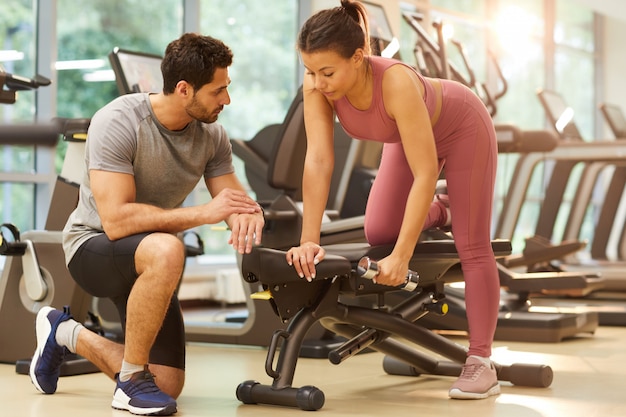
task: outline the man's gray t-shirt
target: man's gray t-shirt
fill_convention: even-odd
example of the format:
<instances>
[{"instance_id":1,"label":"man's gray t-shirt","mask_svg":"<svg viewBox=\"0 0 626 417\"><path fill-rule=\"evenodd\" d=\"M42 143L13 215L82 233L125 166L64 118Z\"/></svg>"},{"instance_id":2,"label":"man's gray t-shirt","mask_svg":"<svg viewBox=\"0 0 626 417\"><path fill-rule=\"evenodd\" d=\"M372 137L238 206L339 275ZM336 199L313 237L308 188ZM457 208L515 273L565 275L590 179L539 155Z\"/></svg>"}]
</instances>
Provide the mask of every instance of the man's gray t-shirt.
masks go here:
<instances>
[{"instance_id":1,"label":"man's gray t-shirt","mask_svg":"<svg viewBox=\"0 0 626 417\"><path fill-rule=\"evenodd\" d=\"M90 186L89 170L93 169L134 175L136 189L136 202L153 205L165 209L180 207L201 179L216 177L234 172L230 142L224 128L218 123L208 124L194 120L181 131L170 131L160 124L153 113L148 94L140 93L120 96L98 111L91 120L86 145L85 157L86 171L80 187L79 205L70 216L64 229L63 244L67 264L78 249L88 239L104 232Z\"/></svg>"}]
</instances>

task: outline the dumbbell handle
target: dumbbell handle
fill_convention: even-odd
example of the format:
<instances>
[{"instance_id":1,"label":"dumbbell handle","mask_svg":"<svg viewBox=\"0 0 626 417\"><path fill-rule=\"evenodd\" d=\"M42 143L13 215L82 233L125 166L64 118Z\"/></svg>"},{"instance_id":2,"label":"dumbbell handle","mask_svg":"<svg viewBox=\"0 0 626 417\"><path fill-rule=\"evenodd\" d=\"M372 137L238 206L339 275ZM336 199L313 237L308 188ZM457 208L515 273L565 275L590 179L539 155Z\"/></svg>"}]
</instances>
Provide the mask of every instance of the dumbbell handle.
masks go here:
<instances>
[{"instance_id":1,"label":"dumbbell handle","mask_svg":"<svg viewBox=\"0 0 626 417\"><path fill-rule=\"evenodd\" d=\"M377 276L379 272L377 262L366 256L360 259L358 263L357 270L358 274L362 277L368 279L373 279ZM413 291L418 288L419 280L419 274L416 272L409 269L406 276L405 282L399 288L406 291Z\"/></svg>"}]
</instances>

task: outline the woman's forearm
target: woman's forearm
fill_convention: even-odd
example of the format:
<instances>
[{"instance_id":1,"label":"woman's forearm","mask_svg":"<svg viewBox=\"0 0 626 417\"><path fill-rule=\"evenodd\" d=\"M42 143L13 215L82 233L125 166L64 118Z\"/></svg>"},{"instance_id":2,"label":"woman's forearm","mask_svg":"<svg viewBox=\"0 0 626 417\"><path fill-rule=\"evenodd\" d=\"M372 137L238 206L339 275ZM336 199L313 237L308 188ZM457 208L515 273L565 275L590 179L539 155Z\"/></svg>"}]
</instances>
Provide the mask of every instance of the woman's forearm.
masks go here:
<instances>
[{"instance_id":1,"label":"woman's forearm","mask_svg":"<svg viewBox=\"0 0 626 417\"><path fill-rule=\"evenodd\" d=\"M416 245L423 228L430 207L432 193L436 182L436 178L426 178L414 181L413 185L409 193L403 218L402 224L398 238L395 244L393 252L397 255L406 260L410 259L413 254Z\"/></svg>"},{"instance_id":2,"label":"woman's forearm","mask_svg":"<svg viewBox=\"0 0 626 417\"><path fill-rule=\"evenodd\" d=\"M328 199L330 187L330 181L332 174L332 167L329 168L323 164L305 164L303 179L303 214L302 229L300 243L309 242L320 243L320 233L322 220Z\"/></svg>"}]
</instances>

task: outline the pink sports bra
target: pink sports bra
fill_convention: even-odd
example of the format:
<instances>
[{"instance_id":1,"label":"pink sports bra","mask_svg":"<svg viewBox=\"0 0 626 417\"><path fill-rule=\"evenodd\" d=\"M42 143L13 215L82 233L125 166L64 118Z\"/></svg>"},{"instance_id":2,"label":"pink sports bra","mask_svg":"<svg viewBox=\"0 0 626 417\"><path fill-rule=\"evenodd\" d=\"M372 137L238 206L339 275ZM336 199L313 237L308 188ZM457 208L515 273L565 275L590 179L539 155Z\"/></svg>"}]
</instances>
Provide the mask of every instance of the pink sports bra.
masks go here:
<instances>
[{"instance_id":1,"label":"pink sports bra","mask_svg":"<svg viewBox=\"0 0 626 417\"><path fill-rule=\"evenodd\" d=\"M364 140L370 140L388 143L400 142L401 140L396 121L389 117L384 107L382 89L382 80L385 70L394 65L403 65L414 70L424 86L424 100L431 118L435 111L436 103L436 94L433 85L426 81L422 75L416 72L414 68L400 61L376 56L369 56L373 77L373 93L372 102L369 108L365 110L356 109L345 96L335 102L334 107L340 122L346 132L353 138Z\"/></svg>"}]
</instances>

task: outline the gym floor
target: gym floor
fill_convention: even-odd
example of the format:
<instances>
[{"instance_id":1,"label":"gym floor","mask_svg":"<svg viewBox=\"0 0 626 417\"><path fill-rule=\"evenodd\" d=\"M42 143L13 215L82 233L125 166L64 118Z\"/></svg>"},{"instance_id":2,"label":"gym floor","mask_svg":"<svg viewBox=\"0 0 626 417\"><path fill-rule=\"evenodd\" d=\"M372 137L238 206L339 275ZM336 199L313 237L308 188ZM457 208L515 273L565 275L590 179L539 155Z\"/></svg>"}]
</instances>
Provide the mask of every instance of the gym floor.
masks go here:
<instances>
[{"instance_id":1,"label":"gym floor","mask_svg":"<svg viewBox=\"0 0 626 417\"><path fill-rule=\"evenodd\" d=\"M454 379L448 377L429 376L411 377L387 375L382 368L382 355L375 352L358 355L337 366L323 359L300 359L293 386L315 385L325 393L326 401L323 409L313 412L265 405L244 405L235 398L237 384L252 379L271 385L271 380L264 372L265 348L194 343L188 345L186 386L178 401L179 409L177 416L264 417L319 415L324 416L428 416L441 415L471 417L561 417L626 416L626 400L623 387L626 373L626 327L599 327L594 335L583 336L558 343L529 343L496 341L492 358L503 364L519 362L550 365L554 371L554 380L550 388L527 388L502 382L502 395L484 400L468 401L448 399L447 392ZM110 408L114 383L100 373L61 377L56 395L42 395L37 392L26 375L16 374L14 365L0 363L0 392L2 415L40 417L131 416L126 412ZM449 335L458 343L467 344L463 335Z\"/></svg>"}]
</instances>

